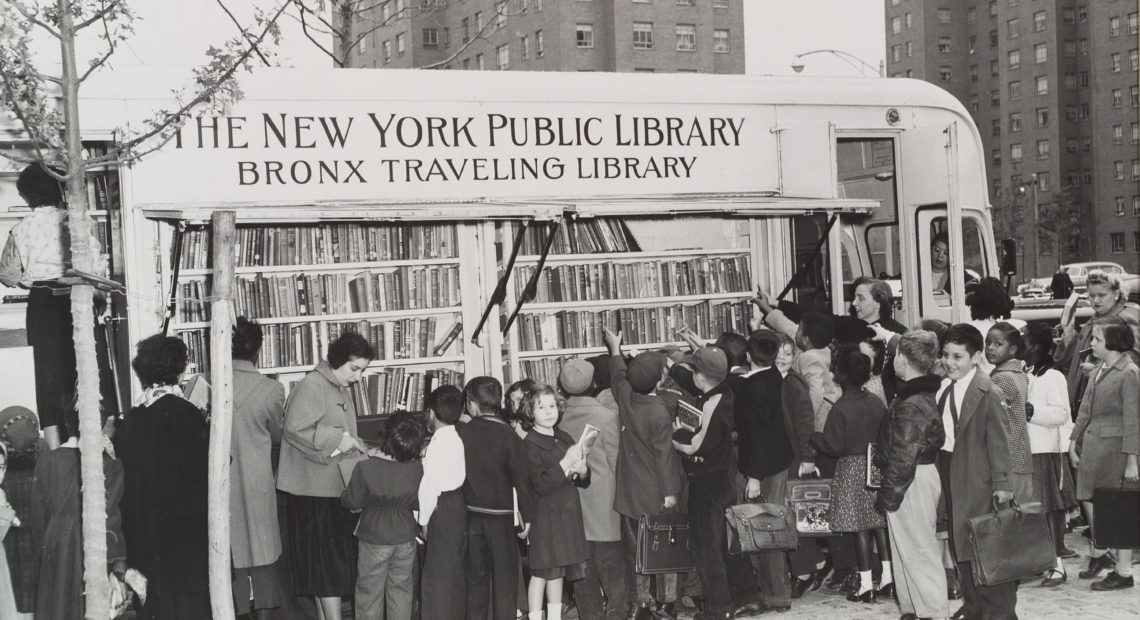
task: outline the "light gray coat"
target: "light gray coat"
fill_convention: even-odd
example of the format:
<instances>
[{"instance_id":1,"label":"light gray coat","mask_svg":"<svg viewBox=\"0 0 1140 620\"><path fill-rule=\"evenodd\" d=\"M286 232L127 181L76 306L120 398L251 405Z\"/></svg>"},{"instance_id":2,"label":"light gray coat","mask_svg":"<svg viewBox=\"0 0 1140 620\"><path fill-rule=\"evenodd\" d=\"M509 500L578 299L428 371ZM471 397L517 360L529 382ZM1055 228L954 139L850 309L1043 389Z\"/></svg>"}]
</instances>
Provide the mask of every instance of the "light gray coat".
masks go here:
<instances>
[{"instance_id":1,"label":"light gray coat","mask_svg":"<svg viewBox=\"0 0 1140 620\"><path fill-rule=\"evenodd\" d=\"M281 442L285 395L283 385L262 375L250 361L233 360L233 427L231 441L231 476L230 507L231 549L235 569L273 564L281 554L281 544L276 505L275 483L272 467L272 446Z\"/></svg>"}]
</instances>

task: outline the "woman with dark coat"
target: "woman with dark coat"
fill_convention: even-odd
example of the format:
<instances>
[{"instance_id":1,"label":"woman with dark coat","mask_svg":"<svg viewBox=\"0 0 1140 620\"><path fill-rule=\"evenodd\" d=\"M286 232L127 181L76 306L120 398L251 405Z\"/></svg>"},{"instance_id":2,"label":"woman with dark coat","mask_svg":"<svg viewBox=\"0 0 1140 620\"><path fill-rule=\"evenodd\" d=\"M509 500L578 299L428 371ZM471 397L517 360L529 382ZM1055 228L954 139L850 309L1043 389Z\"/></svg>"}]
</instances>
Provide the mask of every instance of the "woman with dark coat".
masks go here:
<instances>
[{"instance_id":1,"label":"woman with dark coat","mask_svg":"<svg viewBox=\"0 0 1140 620\"><path fill-rule=\"evenodd\" d=\"M141 341L132 366L144 388L143 403L129 412L116 431L116 452L123 465L124 489L121 506L128 564L148 578L146 603L137 609L139 618L170 620L200 620L211 616L207 572L207 464L209 429L204 413L183 397L177 383L187 364L187 348L179 338L155 335Z\"/></svg>"}]
</instances>

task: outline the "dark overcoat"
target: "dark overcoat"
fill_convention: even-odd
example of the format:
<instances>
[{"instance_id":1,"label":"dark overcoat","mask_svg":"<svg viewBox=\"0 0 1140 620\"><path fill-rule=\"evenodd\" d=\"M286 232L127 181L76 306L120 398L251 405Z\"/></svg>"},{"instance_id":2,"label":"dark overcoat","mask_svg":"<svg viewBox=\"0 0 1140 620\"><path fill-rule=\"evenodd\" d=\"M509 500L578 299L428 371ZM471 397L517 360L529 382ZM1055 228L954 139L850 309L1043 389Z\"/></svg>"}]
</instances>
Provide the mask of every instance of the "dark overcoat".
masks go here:
<instances>
[{"instance_id":1,"label":"dark overcoat","mask_svg":"<svg viewBox=\"0 0 1140 620\"><path fill-rule=\"evenodd\" d=\"M529 560L531 570L569 566L584 562L588 556L581 503L577 489L563 471L560 462L575 441L565 432L555 428L553 437L531 430L525 438L531 492L535 495L535 514L529 534Z\"/></svg>"}]
</instances>

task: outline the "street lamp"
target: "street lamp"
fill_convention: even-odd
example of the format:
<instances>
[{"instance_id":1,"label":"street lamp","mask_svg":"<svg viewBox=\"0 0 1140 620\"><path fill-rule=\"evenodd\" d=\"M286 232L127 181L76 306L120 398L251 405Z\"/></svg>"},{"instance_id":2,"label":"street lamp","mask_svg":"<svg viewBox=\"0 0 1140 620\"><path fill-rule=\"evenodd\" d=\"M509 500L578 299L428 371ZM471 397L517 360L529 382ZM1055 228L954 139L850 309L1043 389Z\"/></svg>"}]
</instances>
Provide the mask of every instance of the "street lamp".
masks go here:
<instances>
[{"instance_id":1,"label":"street lamp","mask_svg":"<svg viewBox=\"0 0 1140 620\"><path fill-rule=\"evenodd\" d=\"M867 76L866 70L869 69L876 77L885 77L885 62L880 60L878 69L857 56L845 51L832 49L820 49L806 52L795 55L791 67L796 73L802 72L805 66L801 59L810 55L824 53L834 55L859 71L862 75Z\"/></svg>"},{"instance_id":2,"label":"street lamp","mask_svg":"<svg viewBox=\"0 0 1140 620\"><path fill-rule=\"evenodd\" d=\"M1033 263L1034 267L1033 274L1033 278L1040 277L1039 268L1039 258L1040 254L1039 247L1040 236L1039 225L1039 211L1037 185L1038 175L1034 173L1030 175L1030 186L1032 190L1033 226L1034 251L1033 256ZM1022 183L1017 190L1024 195L1026 185Z\"/></svg>"}]
</instances>

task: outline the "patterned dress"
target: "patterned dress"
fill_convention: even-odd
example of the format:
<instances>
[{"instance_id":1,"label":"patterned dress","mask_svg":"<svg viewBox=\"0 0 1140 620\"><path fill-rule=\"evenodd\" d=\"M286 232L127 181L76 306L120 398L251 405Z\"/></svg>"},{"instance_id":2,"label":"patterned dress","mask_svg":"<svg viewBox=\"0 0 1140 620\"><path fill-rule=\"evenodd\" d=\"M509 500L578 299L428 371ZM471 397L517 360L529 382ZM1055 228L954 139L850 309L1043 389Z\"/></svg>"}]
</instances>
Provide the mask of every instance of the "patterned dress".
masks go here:
<instances>
[{"instance_id":1,"label":"patterned dress","mask_svg":"<svg viewBox=\"0 0 1140 620\"><path fill-rule=\"evenodd\" d=\"M1011 481L1016 502L1023 503L1035 501L1036 491L1033 479L1033 464L1026 419L1026 404L1028 393L1028 376L1023 362L1016 359L1010 359L995 367L991 374L991 379L1001 392L1010 424L1010 441Z\"/></svg>"},{"instance_id":2,"label":"patterned dress","mask_svg":"<svg viewBox=\"0 0 1140 620\"><path fill-rule=\"evenodd\" d=\"M865 390L846 392L836 401L829 414L823 432L814 434L811 443L819 453L838 458L832 483L832 496L830 522L833 532L856 532L885 527L886 523L883 515L874 509L876 491L866 488L866 451L869 444L876 442L879 429L887 410L879 396Z\"/></svg>"}]
</instances>

